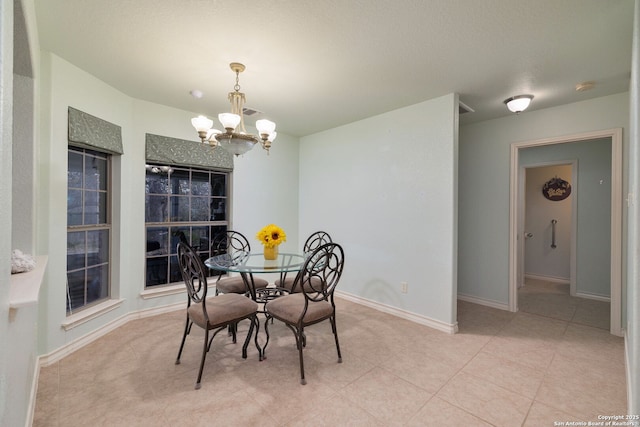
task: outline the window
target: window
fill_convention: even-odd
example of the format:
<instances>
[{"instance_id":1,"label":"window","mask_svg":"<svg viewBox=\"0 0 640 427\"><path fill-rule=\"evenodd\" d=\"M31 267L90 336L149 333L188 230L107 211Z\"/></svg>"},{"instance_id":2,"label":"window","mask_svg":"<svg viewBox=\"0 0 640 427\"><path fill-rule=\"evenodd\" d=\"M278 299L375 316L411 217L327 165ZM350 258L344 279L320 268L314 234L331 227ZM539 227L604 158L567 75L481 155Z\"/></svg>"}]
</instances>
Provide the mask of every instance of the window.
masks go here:
<instances>
[{"instance_id":1,"label":"window","mask_svg":"<svg viewBox=\"0 0 640 427\"><path fill-rule=\"evenodd\" d=\"M178 266L176 247L179 240L178 234L182 231L190 244L200 255L203 260L209 257L210 241L213 236L226 230L228 226L228 173L184 167L176 167L164 165L147 165L145 188L146 254L146 288L180 282L182 278Z\"/></svg>"},{"instance_id":2,"label":"window","mask_svg":"<svg viewBox=\"0 0 640 427\"><path fill-rule=\"evenodd\" d=\"M69 147L68 156L67 238L67 315L110 297L110 237L111 237L109 184L110 174L110 155L87 149Z\"/></svg>"}]
</instances>

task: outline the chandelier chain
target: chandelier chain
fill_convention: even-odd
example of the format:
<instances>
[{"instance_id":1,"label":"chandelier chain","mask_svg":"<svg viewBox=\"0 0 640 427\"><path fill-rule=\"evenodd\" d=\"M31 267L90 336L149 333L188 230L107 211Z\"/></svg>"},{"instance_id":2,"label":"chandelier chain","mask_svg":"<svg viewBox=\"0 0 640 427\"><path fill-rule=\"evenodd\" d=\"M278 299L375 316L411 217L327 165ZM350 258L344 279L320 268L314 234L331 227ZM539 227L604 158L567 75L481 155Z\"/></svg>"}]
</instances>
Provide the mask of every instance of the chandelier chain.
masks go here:
<instances>
[{"instance_id":1,"label":"chandelier chain","mask_svg":"<svg viewBox=\"0 0 640 427\"><path fill-rule=\"evenodd\" d=\"M234 90L237 92L239 92L240 88L241 88L239 84L239 72L240 71L236 70L236 84L234 86Z\"/></svg>"}]
</instances>

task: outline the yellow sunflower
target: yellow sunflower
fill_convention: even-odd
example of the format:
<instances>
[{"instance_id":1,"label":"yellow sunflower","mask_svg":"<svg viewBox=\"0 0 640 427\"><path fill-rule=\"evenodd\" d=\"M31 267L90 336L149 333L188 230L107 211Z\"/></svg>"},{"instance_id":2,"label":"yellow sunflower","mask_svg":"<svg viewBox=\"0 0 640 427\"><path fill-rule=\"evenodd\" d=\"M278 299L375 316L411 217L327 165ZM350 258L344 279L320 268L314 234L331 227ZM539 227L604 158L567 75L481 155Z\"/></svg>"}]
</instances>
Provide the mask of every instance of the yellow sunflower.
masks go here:
<instances>
[{"instance_id":1,"label":"yellow sunflower","mask_svg":"<svg viewBox=\"0 0 640 427\"><path fill-rule=\"evenodd\" d=\"M283 229L278 226L274 224L269 224L261 229L256 235L257 240L258 240L265 246L263 247L272 248L286 241L286 234Z\"/></svg>"}]
</instances>

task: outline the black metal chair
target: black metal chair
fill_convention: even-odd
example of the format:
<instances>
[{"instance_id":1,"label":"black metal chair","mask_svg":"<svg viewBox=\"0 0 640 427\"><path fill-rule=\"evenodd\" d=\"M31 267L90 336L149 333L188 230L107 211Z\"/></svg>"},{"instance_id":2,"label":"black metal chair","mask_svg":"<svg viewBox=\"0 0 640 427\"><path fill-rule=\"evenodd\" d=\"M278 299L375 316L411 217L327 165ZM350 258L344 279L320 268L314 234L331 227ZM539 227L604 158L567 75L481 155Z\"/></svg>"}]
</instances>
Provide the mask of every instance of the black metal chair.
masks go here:
<instances>
[{"instance_id":1,"label":"black metal chair","mask_svg":"<svg viewBox=\"0 0 640 427\"><path fill-rule=\"evenodd\" d=\"M235 328L237 323L245 319L249 319L251 323L242 350L242 357L246 359L248 345L254 330L256 329L255 343L261 358L261 350L258 343L257 334L259 327L259 321L257 317L258 304L243 295L230 293L207 298L207 270L197 253L186 242L182 241L177 244L178 260L180 268L188 293L187 317L183 337L175 364L180 364L180 358L185 344L186 336L191 332L191 327L195 324L205 330L204 343L199 371L195 388L199 389L201 385L201 379L207 352L210 350L213 339L220 331L229 327ZM214 330L213 335L209 338L209 330Z\"/></svg>"},{"instance_id":2,"label":"black metal chair","mask_svg":"<svg viewBox=\"0 0 640 427\"><path fill-rule=\"evenodd\" d=\"M308 255L322 245L333 242L330 236L327 232L321 231L317 231L310 235L305 242L303 249L304 253ZM296 276L288 276L283 279L285 280L277 279L274 283L276 287L284 289L290 293L299 292L303 291L298 285L294 290L294 283L296 279Z\"/></svg>"},{"instance_id":3,"label":"black metal chair","mask_svg":"<svg viewBox=\"0 0 640 427\"><path fill-rule=\"evenodd\" d=\"M251 248L248 240L244 235L236 231L228 230L215 236L212 242L211 249L211 256L227 254L233 258L245 256L250 252ZM224 272L220 272L216 281L216 295L220 293L226 294L231 293L245 294L249 291L242 277L241 276L223 277ZM260 278L253 278L253 283L256 289L261 289L266 288L269 284L267 280Z\"/></svg>"},{"instance_id":4,"label":"black metal chair","mask_svg":"<svg viewBox=\"0 0 640 427\"><path fill-rule=\"evenodd\" d=\"M265 306L266 316L265 329L268 341L269 332L268 328L269 318L274 318L283 322L294 334L299 355L301 384L306 384L304 372L303 349L306 345L306 339L304 331L306 327L326 320L330 321L335 340L338 357L338 364L342 362L335 317L334 291L343 271L344 263L344 253L342 247L335 243L328 243L317 248L307 259L301 272L297 277L295 286L300 286L302 292L283 296L268 302Z\"/></svg>"}]
</instances>

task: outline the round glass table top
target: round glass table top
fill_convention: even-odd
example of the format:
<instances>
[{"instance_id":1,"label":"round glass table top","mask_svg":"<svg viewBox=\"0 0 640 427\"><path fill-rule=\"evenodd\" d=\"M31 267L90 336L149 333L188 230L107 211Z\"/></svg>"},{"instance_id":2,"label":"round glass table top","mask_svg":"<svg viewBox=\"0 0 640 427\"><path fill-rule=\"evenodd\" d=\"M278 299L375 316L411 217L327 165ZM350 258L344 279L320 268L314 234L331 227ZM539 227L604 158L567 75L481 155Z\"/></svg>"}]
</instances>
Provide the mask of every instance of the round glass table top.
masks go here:
<instances>
[{"instance_id":1,"label":"round glass table top","mask_svg":"<svg viewBox=\"0 0 640 427\"><path fill-rule=\"evenodd\" d=\"M280 253L275 260L265 260L263 253L241 252L236 252L231 254L224 254L211 257L204 262L206 266L212 269L231 272L248 273L264 273L299 271L306 259L304 254Z\"/></svg>"}]
</instances>

